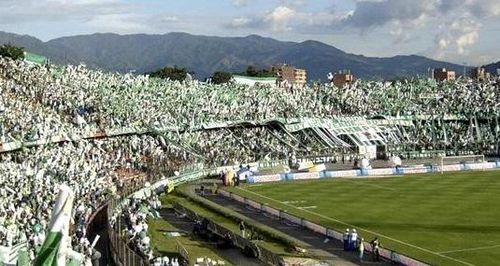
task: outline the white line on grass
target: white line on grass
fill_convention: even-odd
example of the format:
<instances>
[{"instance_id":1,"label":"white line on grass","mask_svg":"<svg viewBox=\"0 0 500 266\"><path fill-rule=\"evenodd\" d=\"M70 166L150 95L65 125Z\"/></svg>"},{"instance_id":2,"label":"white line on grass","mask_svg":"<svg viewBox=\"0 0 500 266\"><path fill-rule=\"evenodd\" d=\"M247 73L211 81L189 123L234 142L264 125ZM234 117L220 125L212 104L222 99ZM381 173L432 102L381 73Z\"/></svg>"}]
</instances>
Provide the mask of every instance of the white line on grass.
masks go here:
<instances>
[{"instance_id":1,"label":"white line on grass","mask_svg":"<svg viewBox=\"0 0 500 266\"><path fill-rule=\"evenodd\" d=\"M296 208L303 209L314 209L318 207L316 206L301 206L303 207L298 207Z\"/></svg>"},{"instance_id":2,"label":"white line on grass","mask_svg":"<svg viewBox=\"0 0 500 266\"><path fill-rule=\"evenodd\" d=\"M262 183L258 183L256 184L246 185L249 187L258 187L264 185Z\"/></svg>"},{"instance_id":3,"label":"white line on grass","mask_svg":"<svg viewBox=\"0 0 500 266\"><path fill-rule=\"evenodd\" d=\"M439 252L439 254L457 253L460 252L472 251L481 250L492 249L500 247L500 245L495 245L491 246L486 246L473 248L463 249L454 250Z\"/></svg>"},{"instance_id":4,"label":"white line on grass","mask_svg":"<svg viewBox=\"0 0 500 266\"><path fill-rule=\"evenodd\" d=\"M303 200L299 201L286 201L280 202L287 205L292 204L306 203L306 201L302 201Z\"/></svg>"},{"instance_id":5,"label":"white line on grass","mask_svg":"<svg viewBox=\"0 0 500 266\"><path fill-rule=\"evenodd\" d=\"M300 209L292 205L284 204L290 207L306 212L319 217L345 225L349 227L355 227L363 231L367 232L371 234L376 235L407 246L438 256L447 259L466 265L471 266L475 266L475 265L458 259L441 254L428 249L417 246L403 241L399 240L393 238L373 231L338 220L327 216L310 211L306 209ZM279 201L274 199L243 188L237 187L236 188L247 192L278 203L282 203Z\"/></svg>"},{"instance_id":6,"label":"white line on grass","mask_svg":"<svg viewBox=\"0 0 500 266\"><path fill-rule=\"evenodd\" d=\"M343 180L360 185L366 185L382 189L394 191L397 189L382 186L365 182L355 182L354 179L350 178L344 178L341 180Z\"/></svg>"}]
</instances>

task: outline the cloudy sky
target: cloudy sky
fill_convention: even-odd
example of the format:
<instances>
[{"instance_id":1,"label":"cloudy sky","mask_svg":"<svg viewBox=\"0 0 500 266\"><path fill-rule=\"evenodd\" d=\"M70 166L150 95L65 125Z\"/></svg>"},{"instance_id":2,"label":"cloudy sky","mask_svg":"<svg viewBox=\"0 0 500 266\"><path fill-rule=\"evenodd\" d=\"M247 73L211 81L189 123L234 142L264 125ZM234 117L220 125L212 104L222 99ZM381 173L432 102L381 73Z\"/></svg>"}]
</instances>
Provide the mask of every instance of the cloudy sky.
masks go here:
<instances>
[{"instance_id":1,"label":"cloudy sky","mask_svg":"<svg viewBox=\"0 0 500 266\"><path fill-rule=\"evenodd\" d=\"M111 32L123 34L138 33L155 33L160 34L177 31L206 35L229 36L243 36L255 34L291 41L318 40L335 46L348 52L370 56L392 56L400 54L417 54L448 61L476 65L500 60L500 0L0 0L0 30L34 36L44 41L63 36L101 32Z\"/></svg>"}]
</instances>

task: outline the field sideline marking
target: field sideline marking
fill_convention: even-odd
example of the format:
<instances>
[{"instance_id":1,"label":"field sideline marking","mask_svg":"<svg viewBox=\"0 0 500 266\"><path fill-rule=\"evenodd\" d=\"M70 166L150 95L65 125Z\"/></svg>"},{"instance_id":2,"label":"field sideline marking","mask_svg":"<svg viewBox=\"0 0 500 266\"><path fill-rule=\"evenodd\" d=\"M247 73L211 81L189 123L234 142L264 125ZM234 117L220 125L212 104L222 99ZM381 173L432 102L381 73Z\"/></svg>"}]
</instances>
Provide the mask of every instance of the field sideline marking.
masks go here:
<instances>
[{"instance_id":1,"label":"field sideline marking","mask_svg":"<svg viewBox=\"0 0 500 266\"><path fill-rule=\"evenodd\" d=\"M306 209L299 209L292 205L284 204L284 205L303 211L322 218L342 224L351 227L355 227L371 234L380 236L395 242L426 252L437 256L457 262L466 265L471 266L475 266L475 265L464 261L435 252L431 250L414 245L403 241L399 240L393 238L373 231L357 226L335 219L327 216L310 211ZM280 201L274 199L243 188L237 187L237 189L242 190L247 192L275 202L283 204Z\"/></svg>"},{"instance_id":2,"label":"field sideline marking","mask_svg":"<svg viewBox=\"0 0 500 266\"><path fill-rule=\"evenodd\" d=\"M454 250L439 252L439 254L444 254L460 252L471 251L480 250L491 249L495 248L500 247L500 243L499 245L487 246L480 247L474 248L462 249Z\"/></svg>"},{"instance_id":3,"label":"field sideline marking","mask_svg":"<svg viewBox=\"0 0 500 266\"><path fill-rule=\"evenodd\" d=\"M375 184L371 184L366 182L367 183L362 182L358 182L360 183L353 181L356 179L352 178L341 178L341 180L343 180L348 181L348 182L357 184L362 185L366 185L378 188L383 189L394 191L396 191L396 189L387 187L381 186ZM364 180L368 180L370 179L366 179Z\"/></svg>"},{"instance_id":4,"label":"field sideline marking","mask_svg":"<svg viewBox=\"0 0 500 266\"><path fill-rule=\"evenodd\" d=\"M303 209L314 209L318 207L314 205L312 206L302 206L296 208Z\"/></svg>"}]
</instances>

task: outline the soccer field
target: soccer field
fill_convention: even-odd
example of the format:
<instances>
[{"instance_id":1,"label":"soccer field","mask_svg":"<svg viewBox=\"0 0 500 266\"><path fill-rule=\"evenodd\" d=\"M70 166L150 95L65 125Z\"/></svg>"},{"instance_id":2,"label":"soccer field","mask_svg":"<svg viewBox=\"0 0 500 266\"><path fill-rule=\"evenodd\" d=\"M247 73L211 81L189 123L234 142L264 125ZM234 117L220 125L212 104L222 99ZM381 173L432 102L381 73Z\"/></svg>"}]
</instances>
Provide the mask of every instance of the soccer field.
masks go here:
<instances>
[{"instance_id":1,"label":"soccer field","mask_svg":"<svg viewBox=\"0 0 500 266\"><path fill-rule=\"evenodd\" d=\"M290 213L331 228L343 231L347 228L356 228L367 242L378 235L383 247L389 248L434 265L500 265L500 170L486 172L467 172L382 178L374 179L328 179L312 181L299 181L283 183L256 184L227 189L237 194L285 210Z\"/></svg>"}]
</instances>

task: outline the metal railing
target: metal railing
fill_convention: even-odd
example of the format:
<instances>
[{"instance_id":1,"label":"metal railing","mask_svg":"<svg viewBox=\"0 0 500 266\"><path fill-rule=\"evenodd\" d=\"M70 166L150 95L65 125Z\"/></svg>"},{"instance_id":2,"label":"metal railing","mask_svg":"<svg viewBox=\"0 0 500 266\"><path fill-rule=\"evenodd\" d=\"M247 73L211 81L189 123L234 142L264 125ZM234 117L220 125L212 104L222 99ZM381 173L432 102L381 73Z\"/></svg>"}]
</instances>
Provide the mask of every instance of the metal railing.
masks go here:
<instances>
[{"instance_id":1,"label":"metal railing","mask_svg":"<svg viewBox=\"0 0 500 266\"><path fill-rule=\"evenodd\" d=\"M119 197L108 201L108 224L109 246L112 259L117 265L130 266L146 266L150 265L148 258L139 255L135 250L131 248L125 234L123 234L125 229L122 222L121 212L117 215L114 213L123 202L120 200L127 197ZM120 193L121 195L125 195L129 196L140 188L145 184L140 184L136 183L135 185L124 187ZM116 218L115 222L112 225L109 220L112 216ZM150 178L146 178L146 183L153 180Z\"/></svg>"}]
</instances>

